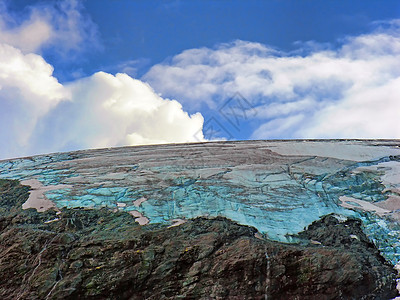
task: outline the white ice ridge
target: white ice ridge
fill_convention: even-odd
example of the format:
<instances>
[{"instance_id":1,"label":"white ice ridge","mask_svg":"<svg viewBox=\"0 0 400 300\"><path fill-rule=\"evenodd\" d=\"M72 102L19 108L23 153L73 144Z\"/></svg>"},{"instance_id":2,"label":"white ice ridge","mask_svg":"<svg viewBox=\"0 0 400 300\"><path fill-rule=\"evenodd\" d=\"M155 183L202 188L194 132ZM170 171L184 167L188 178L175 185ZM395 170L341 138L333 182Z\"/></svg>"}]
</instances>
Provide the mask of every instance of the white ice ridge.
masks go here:
<instances>
[{"instance_id":1,"label":"white ice ridge","mask_svg":"<svg viewBox=\"0 0 400 300\"><path fill-rule=\"evenodd\" d=\"M388 155L400 155L400 147L395 145L388 147L384 147L374 145L367 143L355 141L351 143L346 141L329 142L323 141L299 141L295 142L281 141L275 142L266 142L265 144L268 149L282 155L302 155L326 157L347 160L358 161L358 162L376 159L381 157L383 152Z\"/></svg>"}]
</instances>

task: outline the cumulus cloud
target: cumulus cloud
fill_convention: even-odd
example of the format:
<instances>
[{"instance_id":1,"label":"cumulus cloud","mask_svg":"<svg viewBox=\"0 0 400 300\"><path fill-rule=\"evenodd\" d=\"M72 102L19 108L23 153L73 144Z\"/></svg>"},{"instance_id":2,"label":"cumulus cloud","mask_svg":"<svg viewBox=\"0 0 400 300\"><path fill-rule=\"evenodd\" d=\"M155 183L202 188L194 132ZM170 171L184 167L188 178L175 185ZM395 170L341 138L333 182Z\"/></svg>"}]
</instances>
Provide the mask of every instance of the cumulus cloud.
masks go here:
<instances>
[{"instance_id":1,"label":"cumulus cloud","mask_svg":"<svg viewBox=\"0 0 400 300\"><path fill-rule=\"evenodd\" d=\"M7 11L4 1L0 3L0 158L8 158L50 152L89 148L162 143L204 141L202 130L203 118L199 113L190 115L183 111L181 104L175 100L164 99L154 92L150 86L125 74L112 75L102 72L62 84L53 75L53 68L40 54L43 49L50 46L62 49L64 54L74 50L83 41L88 42L93 34L91 23L83 20L80 4L75 0L69 0L61 2L45 3L34 7L30 7L26 18L18 17Z\"/></svg>"},{"instance_id":2,"label":"cumulus cloud","mask_svg":"<svg viewBox=\"0 0 400 300\"><path fill-rule=\"evenodd\" d=\"M102 72L62 85L52 76L53 68L38 54L23 54L19 49L0 43L0 138L2 142L0 157L14 157L28 154L87 148L177 142L195 142L204 140L202 132L203 118L200 114L189 115L182 110L181 104L174 100L163 99L155 93L150 86L125 74L112 75Z\"/></svg>"},{"instance_id":3,"label":"cumulus cloud","mask_svg":"<svg viewBox=\"0 0 400 300\"><path fill-rule=\"evenodd\" d=\"M39 118L43 117L63 99L68 97L68 91L52 76L53 68L48 64L44 60L41 56L34 54L24 54L18 49L6 44L0 44L0 138L3 144L0 151L0 155L6 153L10 155L14 152L18 153L20 148L27 147L29 143L29 139Z\"/></svg>"},{"instance_id":4,"label":"cumulus cloud","mask_svg":"<svg viewBox=\"0 0 400 300\"><path fill-rule=\"evenodd\" d=\"M212 49L208 48L189 49L174 57L169 61L152 67L143 78L165 96L173 96L182 99L184 107L206 107L216 109L235 92L239 92L257 109L258 127L250 137L258 139L265 138L400 138L400 32L400 20L376 23L377 29L370 33L345 39L338 49L330 49L324 45L320 47L314 43L307 43L307 52L300 49L294 53L285 53L258 43L242 41L219 45Z\"/></svg>"},{"instance_id":5,"label":"cumulus cloud","mask_svg":"<svg viewBox=\"0 0 400 300\"><path fill-rule=\"evenodd\" d=\"M174 142L195 142L203 140L202 128L203 118L201 114L197 113L190 116L182 110L181 104L174 100L163 99L155 93L149 85L122 73L114 75L100 72L89 77L80 79L64 86L71 94L70 100L63 103L41 120L34 138L35 149L48 148L59 148L63 149L78 148L92 148L125 145L133 145L154 144Z\"/></svg>"}]
</instances>

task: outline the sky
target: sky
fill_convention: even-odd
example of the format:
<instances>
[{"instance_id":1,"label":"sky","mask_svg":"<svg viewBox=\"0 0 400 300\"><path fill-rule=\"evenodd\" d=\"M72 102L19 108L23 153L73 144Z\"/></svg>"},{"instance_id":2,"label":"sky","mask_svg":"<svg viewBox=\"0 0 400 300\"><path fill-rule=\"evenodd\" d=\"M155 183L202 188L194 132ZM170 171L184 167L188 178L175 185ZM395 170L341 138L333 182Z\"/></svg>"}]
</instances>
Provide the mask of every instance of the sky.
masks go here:
<instances>
[{"instance_id":1,"label":"sky","mask_svg":"<svg viewBox=\"0 0 400 300\"><path fill-rule=\"evenodd\" d=\"M351 1L273 0L260 1L194 0L187 1L171 0L64 0L56 1L0 0L0 159L82 149L134 145L209 141L216 140L336 138L400 138L400 1L355 0Z\"/></svg>"}]
</instances>

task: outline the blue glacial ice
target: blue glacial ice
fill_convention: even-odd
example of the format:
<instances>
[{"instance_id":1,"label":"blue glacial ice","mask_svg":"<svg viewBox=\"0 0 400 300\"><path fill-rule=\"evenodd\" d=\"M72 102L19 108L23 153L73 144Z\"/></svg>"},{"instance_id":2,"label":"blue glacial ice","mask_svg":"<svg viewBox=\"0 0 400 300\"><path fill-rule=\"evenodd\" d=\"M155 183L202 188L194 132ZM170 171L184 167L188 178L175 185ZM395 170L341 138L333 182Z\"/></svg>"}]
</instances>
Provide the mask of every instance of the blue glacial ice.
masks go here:
<instances>
[{"instance_id":1,"label":"blue glacial ice","mask_svg":"<svg viewBox=\"0 0 400 300\"><path fill-rule=\"evenodd\" d=\"M354 216L361 219L366 233L375 243L386 257L395 264L400 261L400 228L398 222L400 218L400 199L398 207L393 207L387 215L379 215L360 206L355 201L347 203L346 207L340 204L339 197L344 196L387 207L387 201L400 196L400 177L396 177L400 151L398 142L356 141L342 141L310 142L291 141L283 142L254 141L250 142L227 142L200 144L131 147L62 153L5 161L0 161L0 177L21 180L36 179L45 186L62 184L72 187L44 191L45 196L59 207L79 207L96 208L105 207L127 211L138 211L154 223L171 223L171 219L186 219L201 216L224 216L241 224L253 226L273 240L292 243L294 235L322 216L331 213L346 217ZM139 205L135 204L138 199L145 199Z\"/></svg>"}]
</instances>

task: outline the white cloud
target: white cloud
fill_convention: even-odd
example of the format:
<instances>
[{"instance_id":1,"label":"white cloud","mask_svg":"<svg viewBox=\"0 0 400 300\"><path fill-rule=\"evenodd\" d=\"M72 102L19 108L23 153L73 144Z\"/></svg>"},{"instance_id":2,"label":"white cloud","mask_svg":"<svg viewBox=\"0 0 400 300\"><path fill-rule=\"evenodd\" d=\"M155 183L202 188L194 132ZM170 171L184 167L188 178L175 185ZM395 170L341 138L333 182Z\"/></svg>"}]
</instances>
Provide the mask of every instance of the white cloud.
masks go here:
<instances>
[{"instance_id":1,"label":"white cloud","mask_svg":"<svg viewBox=\"0 0 400 300\"><path fill-rule=\"evenodd\" d=\"M64 87L71 92L71 100L62 104L42 120L34 140L36 143L35 148L45 147L54 149L106 147L110 146L152 144L176 142L193 142L203 138L202 133L203 117L198 113L190 116L182 110L182 106L177 101L164 99L155 94L150 86L125 74L112 75L104 72L99 72L89 77L75 81Z\"/></svg>"},{"instance_id":2,"label":"white cloud","mask_svg":"<svg viewBox=\"0 0 400 300\"><path fill-rule=\"evenodd\" d=\"M400 20L395 20L390 22L380 22L376 30L371 33L349 38L342 41L342 46L335 50L316 46L312 49L314 43L307 43L307 54L302 56L294 54L280 52L261 44L242 41L219 45L215 49L204 48L187 50L174 57L168 62L154 66L143 78L166 97L178 97L185 107L199 107L205 105L212 109L220 107L229 96L238 91L257 109L258 126L251 138L347 138L400 138Z\"/></svg>"},{"instance_id":3,"label":"white cloud","mask_svg":"<svg viewBox=\"0 0 400 300\"><path fill-rule=\"evenodd\" d=\"M353 138L400 138L400 77L390 80L377 86L365 87L348 92L339 103L329 105L314 115L312 119L302 126L297 132L298 136L336 138L334 137Z\"/></svg>"},{"instance_id":4,"label":"white cloud","mask_svg":"<svg viewBox=\"0 0 400 300\"><path fill-rule=\"evenodd\" d=\"M48 2L32 7L22 15L8 12L4 2L0 2L0 137L1 141L0 156L4 158L31 154L66 150L109 146L198 141L203 139L203 118L200 113L189 115L175 99L179 99L185 108L195 111L204 105L217 110L234 92L240 92L253 106L257 113L245 114L253 117L251 125L258 124L250 138L365 138L400 138L400 21L382 22L374 32L343 40L342 46L335 50L308 43L307 50L294 53L283 53L262 44L242 41L218 45L215 49L204 48L187 50L172 58L170 62L153 66L144 78L150 85L124 74L113 75L103 72L62 85L53 75L53 67L44 60L40 53L50 48L65 56L81 50L80 45L97 42L95 25L83 15L80 1L68 0L60 2ZM135 73L140 61L131 61L124 64L125 71Z\"/></svg>"},{"instance_id":5,"label":"white cloud","mask_svg":"<svg viewBox=\"0 0 400 300\"><path fill-rule=\"evenodd\" d=\"M254 131L253 136L257 139L262 139L265 135L272 139L279 139L291 128L295 126L300 126L302 121L304 123L304 115L300 114L296 115L292 115L287 117L281 118L276 118L263 124L257 129Z\"/></svg>"},{"instance_id":6,"label":"white cloud","mask_svg":"<svg viewBox=\"0 0 400 300\"><path fill-rule=\"evenodd\" d=\"M188 142L204 140L202 131L203 117L198 113L190 116L184 112L180 103L175 100L164 99L155 93L150 86L125 74L112 75L102 72L62 85L53 75L53 67L39 55L43 49L50 47L54 50L62 51L62 55L70 55L72 51L79 51L79 47L83 42L88 43L96 40L95 26L83 16L81 4L76 0L46 2L29 8L27 17L8 11L3 1L0 4L0 158L6 158L50 152L99 147L177 142Z\"/></svg>"},{"instance_id":7,"label":"white cloud","mask_svg":"<svg viewBox=\"0 0 400 300\"><path fill-rule=\"evenodd\" d=\"M102 72L62 85L52 76L53 68L38 54L23 54L19 49L0 43L0 138L2 142L0 149L0 157L14 157L28 154L87 148L175 142L190 142L203 140L202 130L203 118L200 114L188 115L177 101L164 99L154 93L150 86L125 74L112 75Z\"/></svg>"},{"instance_id":8,"label":"white cloud","mask_svg":"<svg viewBox=\"0 0 400 300\"><path fill-rule=\"evenodd\" d=\"M7 27L2 19L0 19L0 41L17 47L26 53L33 52L39 49L45 43L50 39L53 34L52 29L50 24L43 20L36 14L32 14L30 18L26 21L22 23L19 27L11 29L7 29Z\"/></svg>"},{"instance_id":9,"label":"white cloud","mask_svg":"<svg viewBox=\"0 0 400 300\"><path fill-rule=\"evenodd\" d=\"M140 69L150 64L150 59L142 58L138 59L131 60L125 61L124 61L120 63L104 67L103 70L106 71L113 73L115 72L119 72L127 74L132 77L137 77Z\"/></svg>"},{"instance_id":10,"label":"white cloud","mask_svg":"<svg viewBox=\"0 0 400 300\"><path fill-rule=\"evenodd\" d=\"M24 54L19 50L11 46L4 44L0 44L0 140L6 143L1 147L0 153L9 152L11 153L22 147L27 147L29 143L29 139L38 120L56 106L60 101L68 96L68 92L52 75L53 70L51 66L45 62L41 56L34 54Z\"/></svg>"},{"instance_id":11,"label":"white cloud","mask_svg":"<svg viewBox=\"0 0 400 300\"><path fill-rule=\"evenodd\" d=\"M59 1L45 2L32 6L27 7L28 13L22 12L10 12L4 2L0 2L0 42L13 46L19 49L24 53L28 53L32 52L39 53L45 48L49 48L58 52L59 55L69 56L73 53L79 52L85 49L99 46L96 27L88 16L82 14L83 8L81 3L76 0ZM86 47L82 47L84 42Z\"/></svg>"}]
</instances>

